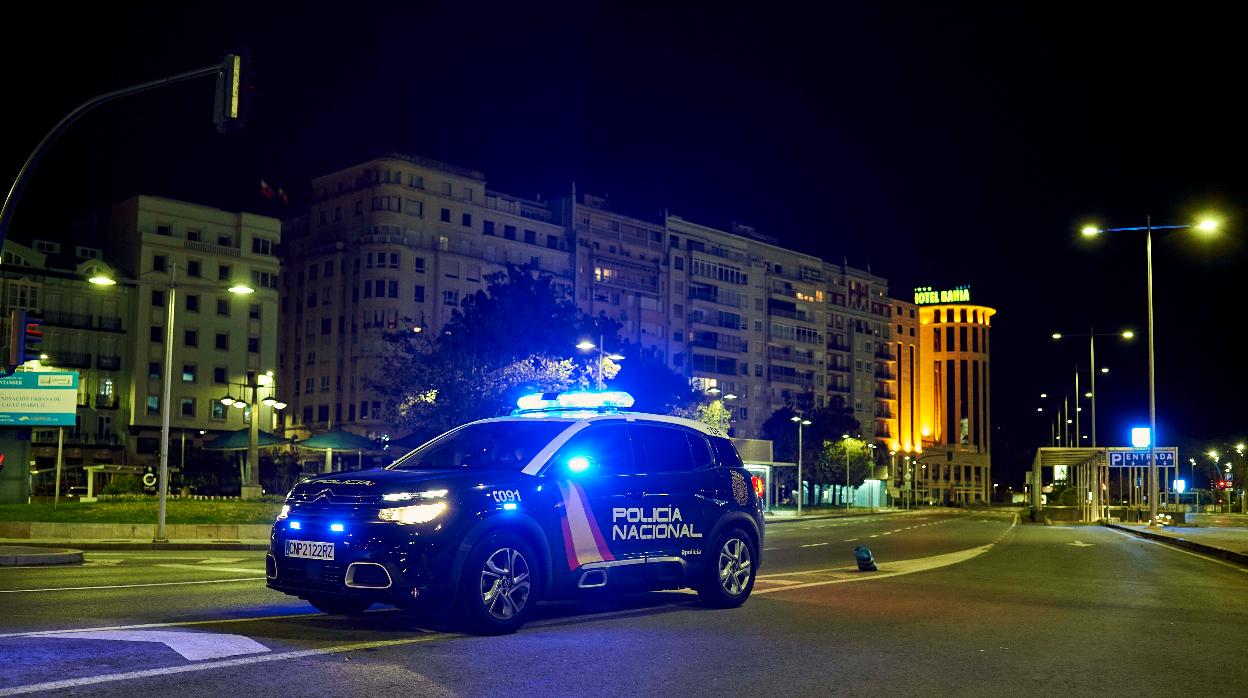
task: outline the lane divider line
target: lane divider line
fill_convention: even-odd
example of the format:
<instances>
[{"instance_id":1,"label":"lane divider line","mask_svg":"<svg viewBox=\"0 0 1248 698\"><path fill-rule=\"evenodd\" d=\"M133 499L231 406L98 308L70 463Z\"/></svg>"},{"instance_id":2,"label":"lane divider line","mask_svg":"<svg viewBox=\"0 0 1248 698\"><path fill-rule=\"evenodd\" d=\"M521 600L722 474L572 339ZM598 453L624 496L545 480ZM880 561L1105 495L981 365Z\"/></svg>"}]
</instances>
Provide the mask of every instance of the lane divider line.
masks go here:
<instances>
[{"instance_id":1,"label":"lane divider line","mask_svg":"<svg viewBox=\"0 0 1248 698\"><path fill-rule=\"evenodd\" d=\"M258 576L240 578L170 582L143 583L116 585L88 586L50 588L17 589L13 590L0 590L0 594L70 591L154 587L188 585L245 582L264 581L264 573L260 572Z\"/></svg>"}]
</instances>

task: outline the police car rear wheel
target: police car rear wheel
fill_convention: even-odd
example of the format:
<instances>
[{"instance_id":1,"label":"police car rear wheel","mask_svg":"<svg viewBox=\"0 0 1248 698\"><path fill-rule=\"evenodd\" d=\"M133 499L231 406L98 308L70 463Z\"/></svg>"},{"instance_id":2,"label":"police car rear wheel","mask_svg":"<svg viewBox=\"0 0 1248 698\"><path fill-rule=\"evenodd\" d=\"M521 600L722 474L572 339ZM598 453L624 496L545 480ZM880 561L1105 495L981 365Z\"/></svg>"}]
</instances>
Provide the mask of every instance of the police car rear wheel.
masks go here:
<instances>
[{"instance_id":1,"label":"police car rear wheel","mask_svg":"<svg viewBox=\"0 0 1248 698\"><path fill-rule=\"evenodd\" d=\"M371 600L348 597L324 596L314 596L307 599L312 606L325 613L333 615L357 615L362 613L374 604Z\"/></svg>"},{"instance_id":2,"label":"police car rear wheel","mask_svg":"<svg viewBox=\"0 0 1248 698\"><path fill-rule=\"evenodd\" d=\"M501 533L490 536L477 545L469 556L462 580L461 599L467 620L475 630L490 634L514 632L525 622L535 601L538 584L536 558L529 545L520 537L507 533Z\"/></svg>"},{"instance_id":3,"label":"police car rear wheel","mask_svg":"<svg viewBox=\"0 0 1248 698\"><path fill-rule=\"evenodd\" d=\"M720 608L729 608L741 605L748 598L753 586L756 572L754 561L757 557L752 540L741 529L732 529L720 535L714 548L717 552L713 565L708 565L706 572L708 577L698 589L700 599L709 606Z\"/></svg>"}]
</instances>

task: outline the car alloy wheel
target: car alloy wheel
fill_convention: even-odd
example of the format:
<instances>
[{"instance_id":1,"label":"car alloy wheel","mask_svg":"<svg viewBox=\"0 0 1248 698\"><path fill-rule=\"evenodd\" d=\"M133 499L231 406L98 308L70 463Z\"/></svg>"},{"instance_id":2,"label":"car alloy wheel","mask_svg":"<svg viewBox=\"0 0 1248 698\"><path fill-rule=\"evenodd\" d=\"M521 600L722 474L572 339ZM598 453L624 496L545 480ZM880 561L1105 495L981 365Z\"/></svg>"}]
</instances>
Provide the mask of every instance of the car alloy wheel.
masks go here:
<instances>
[{"instance_id":1,"label":"car alloy wheel","mask_svg":"<svg viewBox=\"0 0 1248 698\"><path fill-rule=\"evenodd\" d=\"M497 550L487 557L480 574L479 593L484 607L493 618L504 621L510 620L523 611L531 595L531 577L529 564L520 551L514 548L506 547Z\"/></svg>"},{"instance_id":2,"label":"car alloy wheel","mask_svg":"<svg viewBox=\"0 0 1248 698\"><path fill-rule=\"evenodd\" d=\"M737 596L743 593L750 579L752 564L749 546L740 538L732 537L725 541L718 558L718 572L719 582L724 592L730 596Z\"/></svg>"}]
</instances>

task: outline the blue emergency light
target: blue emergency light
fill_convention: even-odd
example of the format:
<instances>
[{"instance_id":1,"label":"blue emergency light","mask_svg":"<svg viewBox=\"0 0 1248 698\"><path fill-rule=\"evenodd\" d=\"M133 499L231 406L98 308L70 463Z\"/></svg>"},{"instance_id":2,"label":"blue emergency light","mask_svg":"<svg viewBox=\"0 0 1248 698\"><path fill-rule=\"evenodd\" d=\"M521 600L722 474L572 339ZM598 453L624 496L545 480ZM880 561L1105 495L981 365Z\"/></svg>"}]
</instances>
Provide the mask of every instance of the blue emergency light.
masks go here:
<instances>
[{"instance_id":1,"label":"blue emergency light","mask_svg":"<svg viewBox=\"0 0 1248 698\"><path fill-rule=\"evenodd\" d=\"M289 528L295 530L301 530L301 523L298 521L293 521L293 520L289 522Z\"/></svg>"},{"instance_id":2,"label":"blue emergency light","mask_svg":"<svg viewBox=\"0 0 1248 698\"><path fill-rule=\"evenodd\" d=\"M629 393L622 391L573 391L556 394L552 393L535 393L523 396L517 400L517 407L522 410L552 409L567 408L571 409L628 408L634 406L634 399Z\"/></svg>"},{"instance_id":3,"label":"blue emergency light","mask_svg":"<svg viewBox=\"0 0 1248 698\"><path fill-rule=\"evenodd\" d=\"M334 532L342 532L346 529L342 523L332 523L330 526L330 530Z\"/></svg>"}]
</instances>

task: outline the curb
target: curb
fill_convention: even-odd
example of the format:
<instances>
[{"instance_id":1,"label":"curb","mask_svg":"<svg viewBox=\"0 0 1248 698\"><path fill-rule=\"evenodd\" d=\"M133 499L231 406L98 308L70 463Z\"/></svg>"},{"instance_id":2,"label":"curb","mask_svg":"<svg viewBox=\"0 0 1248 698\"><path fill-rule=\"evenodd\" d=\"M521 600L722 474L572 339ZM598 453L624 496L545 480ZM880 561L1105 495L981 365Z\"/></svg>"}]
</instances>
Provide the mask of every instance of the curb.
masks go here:
<instances>
[{"instance_id":1,"label":"curb","mask_svg":"<svg viewBox=\"0 0 1248 698\"><path fill-rule=\"evenodd\" d=\"M0 567L13 566L82 564L83 560L83 550L74 550L62 548L55 548L44 551L23 546L10 548L19 552L9 553L0 553Z\"/></svg>"},{"instance_id":2,"label":"curb","mask_svg":"<svg viewBox=\"0 0 1248 698\"><path fill-rule=\"evenodd\" d=\"M765 518L764 522L768 526L785 523L791 523L820 520L854 518L878 515L898 515L915 514L923 510L914 510L902 511L868 511L845 514L824 514L796 516Z\"/></svg>"},{"instance_id":3,"label":"curb","mask_svg":"<svg viewBox=\"0 0 1248 698\"><path fill-rule=\"evenodd\" d=\"M86 550L212 550L235 551L267 551L270 546L268 542L261 543L236 541L196 541L155 543L157 542L129 541L112 542L104 541L36 541L20 540L22 547L39 548L63 548L67 545L72 545L79 554L79 563L81 559L81 551ZM0 565L4 564L2 555L0 557Z\"/></svg>"},{"instance_id":4,"label":"curb","mask_svg":"<svg viewBox=\"0 0 1248 698\"><path fill-rule=\"evenodd\" d=\"M1248 566L1248 554L1239 553L1185 539L1168 536L1110 523L1102 523L1106 527L1127 532L1142 538L1222 559L1242 565Z\"/></svg>"}]
</instances>

